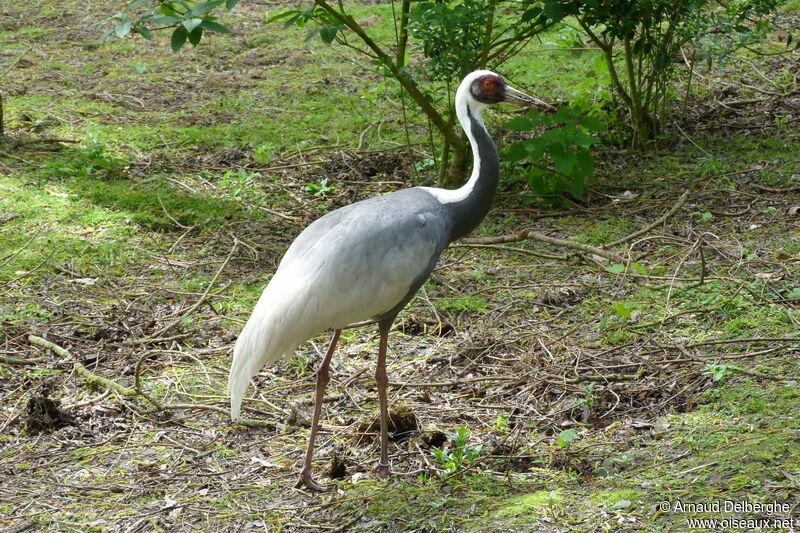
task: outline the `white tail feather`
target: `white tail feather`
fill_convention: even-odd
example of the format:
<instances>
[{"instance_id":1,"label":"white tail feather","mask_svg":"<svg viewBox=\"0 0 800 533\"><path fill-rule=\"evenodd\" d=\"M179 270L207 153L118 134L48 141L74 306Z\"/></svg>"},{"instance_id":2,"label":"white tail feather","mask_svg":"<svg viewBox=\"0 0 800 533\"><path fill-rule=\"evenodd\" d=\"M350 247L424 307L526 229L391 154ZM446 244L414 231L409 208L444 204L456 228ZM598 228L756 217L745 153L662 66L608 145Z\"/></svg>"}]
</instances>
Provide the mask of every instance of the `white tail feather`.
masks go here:
<instances>
[{"instance_id":1,"label":"white tail feather","mask_svg":"<svg viewBox=\"0 0 800 533\"><path fill-rule=\"evenodd\" d=\"M239 419L241 403L250 380L265 366L278 360L293 350L303 342L324 330L304 317L310 294L305 283L294 276L278 271L263 292L253 312L238 338L234 348L234 353L228 383L228 390L231 400L231 420Z\"/></svg>"}]
</instances>

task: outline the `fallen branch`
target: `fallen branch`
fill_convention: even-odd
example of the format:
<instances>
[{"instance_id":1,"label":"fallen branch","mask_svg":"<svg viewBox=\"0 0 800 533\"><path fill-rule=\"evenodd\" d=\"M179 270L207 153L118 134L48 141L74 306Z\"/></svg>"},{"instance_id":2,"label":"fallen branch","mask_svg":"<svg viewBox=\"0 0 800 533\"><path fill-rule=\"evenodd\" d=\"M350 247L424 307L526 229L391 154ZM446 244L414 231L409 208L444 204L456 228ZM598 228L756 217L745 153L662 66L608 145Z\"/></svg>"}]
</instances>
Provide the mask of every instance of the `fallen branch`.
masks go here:
<instances>
[{"instance_id":1,"label":"fallen branch","mask_svg":"<svg viewBox=\"0 0 800 533\"><path fill-rule=\"evenodd\" d=\"M483 245L490 244L501 244L514 242L518 242L524 240L532 240L595 255L602 257L621 264L626 264L629 262L617 253L574 241L565 240L552 237L533 231L527 231L516 234L511 234L491 237L473 238L462 239L462 243L472 245L479 244Z\"/></svg>"},{"instance_id":2,"label":"fallen branch","mask_svg":"<svg viewBox=\"0 0 800 533\"><path fill-rule=\"evenodd\" d=\"M450 246L450 248L473 248L494 249L507 252L523 254L546 259L565 260L568 258L562 255L546 254L525 249L517 247L511 247L489 244L473 244L465 243L463 244L455 244Z\"/></svg>"},{"instance_id":3,"label":"fallen branch","mask_svg":"<svg viewBox=\"0 0 800 533\"><path fill-rule=\"evenodd\" d=\"M728 366L727 369L733 371L741 373L749 376L777 381L790 381L797 380L800 376L777 374L769 374L762 372L744 369L740 367L736 366Z\"/></svg>"},{"instance_id":4,"label":"fallen branch","mask_svg":"<svg viewBox=\"0 0 800 533\"><path fill-rule=\"evenodd\" d=\"M0 363L11 365L16 365L20 366L31 365L42 362L46 362L46 358L22 358L12 357L0 356Z\"/></svg>"},{"instance_id":5,"label":"fallen branch","mask_svg":"<svg viewBox=\"0 0 800 533\"><path fill-rule=\"evenodd\" d=\"M82 142L82 140L74 139L52 138L31 138L29 139L12 139L8 142L14 147L22 145L35 144L45 144L68 143L78 144Z\"/></svg>"},{"instance_id":6,"label":"fallen branch","mask_svg":"<svg viewBox=\"0 0 800 533\"><path fill-rule=\"evenodd\" d=\"M142 339L138 339L130 341L126 341L116 344L120 346L135 346L141 344L147 344L164 343L182 339L190 336L189 332L165 337L151 337Z\"/></svg>"},{"instance_id":7,"label":"fallen branch","mask_svg":"<svg viewBox=\"0 0 800 533\"><path fill-rule=\"evenodd\" d=\"M185 410L189 409L213 411L229 417L230 411L224 408L212 405L200 404L174 404L162 405L143 392L132 389L92 372L81 363L67 350L53 343L35 335L31 335L27 338L31 344L38 345L51 351L63 358L70 360L78 374L88 383L115 391L121 395L127 397L135 398L142 397L155 407L145 413L154 413L175 410ZM275 428L275 422L246 419L239 419L237 424L249 427L262 427Z\"/></svg>"},{"instance_id":8,"label":"fallen branch","mask_svg":"<svg viewBox=\"0 0 800 533\"><path fill-rule=\"evenodd\" d=\"M390 382L389 385L393 387L410 388L425 388L448 387L463 385L471 383L476 383L486 381L514 381L523 380L522 376L512 375L499 375L497 376L487 376L439 382Z\"/></svg>"},{"instance_id":9,"label":"fallen branch","mask_svg":"<svg viewBox=\"0 0 800 533\"><path fill-rule=\"evenodd\" d=\"M757 190L768 192L779 193L783 194L788 193L800 192L800 187L794 186L796 187L778 188L773 188L760 185L753 185L751 186Z\"/></svg>"},{"instance_id":10,"label":"fallen branch","mask_svg":"<svg viewBox=\"0 0 800 533\"><path fill-rule=\"evenodd\" d=\"M800 342L800 337L748 337L746 338L718 340L713 340L703 341L686 345L687 348L692 348L700 346L741 343L756 342Z\"/></svg>"},{"instance_id":11,"label":"fallen branch","mask_svg":"<svg viewBox=\"0 0 800 533\"><path fill-rule=\"evenodd\" d=\"M587 382L608 383L613 383L637 380L641 377L641 370L639 373L631 375L618 374L606 375L602 375L597 373L593 375L583 375L572 377L561 376L553 374L545 374L546 377L555 380L554 383L559 385L566 384L575 384Z\"/></svg>"},{"instance_id":12,"label":"fallen branch","mask_svg":"<svg viewBox=\"0 0 800 533\"><path fill-rule=\"evenodd\" d=\"M602 248L609 248L632 240L652 230L665 222L679 211L689 198L690 192L687 190L682 194L674 205L667 212L652 223L637 231L624 237L608 243L604 244Z\"/></svg>"},{"instance_id":13,"label":"fallen branch","mask_svg":"<svg viewBox=\"0 0 800 533\"><path fill-rule=\"evenodd\" d=\"M527 240L532 240L595 255L618 263L627 265L630 261L614 252L607 249L609 248L630 241L650 231L660 225L673 216L683 207L690 195L689 191L684 191L675 204L665 213L654 222L635 232L617 240L605 244L600 248L582 243L552 237L533 231L491 237L473 238L462 239L462 243L454 246L495 248L507 251L524 253L552 259L565 259L565 257L540 254L523 249L502 247L496 245Z\"/></svg>"},{"instance_id":14,"label":"fallen branch","mask_svg":"<svg viewBox=\"0 0 800 533\"><path fill-rule=\"evenodd\" d=\"M53 343L35 335L29 335L28 340L31 344L40 346L53 352L59 356L70 361L73 365L77 374L81 376L86 382L98 387L102 387L111 389L123 396L135 398L140 397L144 398L152 404L158 409L162 408L160 404L143 393L127 387L107 378L101 376L91 371L78 361L76 357L67 350Z\"/></svg>"}]
</instances>

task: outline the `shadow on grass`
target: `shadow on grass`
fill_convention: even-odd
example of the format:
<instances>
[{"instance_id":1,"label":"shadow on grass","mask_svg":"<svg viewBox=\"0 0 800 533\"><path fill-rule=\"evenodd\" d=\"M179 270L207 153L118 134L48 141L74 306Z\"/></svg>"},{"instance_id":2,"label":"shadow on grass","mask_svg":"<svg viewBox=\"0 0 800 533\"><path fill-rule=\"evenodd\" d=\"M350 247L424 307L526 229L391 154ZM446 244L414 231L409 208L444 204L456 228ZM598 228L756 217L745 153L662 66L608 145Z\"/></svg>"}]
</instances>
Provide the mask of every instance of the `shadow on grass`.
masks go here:
<instances>
[{"instance_id":1,"label":"shadow on grass","mask_svg":"<svg viewBox=\"0 0 800 533\"><path fill-rule=\"evenodd\" d=\"M151 175L143 179L129 178L128 161L107 151L102 144L87 146L70 147L40 156L36 169L29 169L40 187L47 183L58 183L78 200L84 200L94 205L110 211L109 218L116 218L120 215L146 229L158 231L174 230L179 226L215 226L224 225L234 220L259 218L259 214L246 209L237 199L219 197L201 192L191 192L189 186L182 187L179 176L164 170L154 170Z\"/></svg>"}]
</instances>

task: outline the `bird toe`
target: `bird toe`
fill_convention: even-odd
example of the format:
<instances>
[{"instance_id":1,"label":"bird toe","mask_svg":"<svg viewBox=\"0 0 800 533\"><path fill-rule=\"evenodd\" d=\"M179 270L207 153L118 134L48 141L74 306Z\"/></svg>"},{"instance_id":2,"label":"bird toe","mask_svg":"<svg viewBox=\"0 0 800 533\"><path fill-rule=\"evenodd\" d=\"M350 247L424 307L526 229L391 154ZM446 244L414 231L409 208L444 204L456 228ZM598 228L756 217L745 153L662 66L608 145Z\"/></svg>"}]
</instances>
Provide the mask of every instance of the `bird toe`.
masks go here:
<instances>
[{"instance_id":1,"label":"bird toe","mask_svg":"<svg viewBox=\"0 0 800 533\"><path fill-rule=\"evenodd\" d=\"M311 472L303 468L300 473L299 478L294 488L303 488L304 486L313 491L318 492L324 492L328 491L329 487L318 483L311 477Z\"/></svg>"}]
</instances>

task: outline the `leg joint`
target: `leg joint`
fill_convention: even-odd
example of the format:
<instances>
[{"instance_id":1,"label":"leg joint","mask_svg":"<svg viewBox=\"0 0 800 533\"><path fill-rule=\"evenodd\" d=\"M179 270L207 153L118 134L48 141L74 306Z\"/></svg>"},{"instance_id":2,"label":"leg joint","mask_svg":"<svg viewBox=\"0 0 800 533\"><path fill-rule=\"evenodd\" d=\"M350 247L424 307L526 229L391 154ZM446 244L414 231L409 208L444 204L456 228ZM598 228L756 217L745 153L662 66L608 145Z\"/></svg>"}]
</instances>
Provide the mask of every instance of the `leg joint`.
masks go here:
<instances>
[{"instance_id":1,"label":"leg joint","mask_svg":"<svg viewBox=\"0 0 800 533\"><path fill-rule=\"evenodd\" d=\"M327 386L330 380L330 374L329 370L327 366L323 365L318 369L316 373L317 383L323 387Z\"/></svg>"},{"instance_id":2,"label":"leg joint","mask_svg":"<svg viewBox=\"0 0 800 533\"><path fill-rule=\"evenodd\" d=\"M384 387L388 386L389 381L385 370L377 369L375 375L375 380L378 385Z\"/></svg>"}]
</instances>

